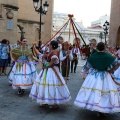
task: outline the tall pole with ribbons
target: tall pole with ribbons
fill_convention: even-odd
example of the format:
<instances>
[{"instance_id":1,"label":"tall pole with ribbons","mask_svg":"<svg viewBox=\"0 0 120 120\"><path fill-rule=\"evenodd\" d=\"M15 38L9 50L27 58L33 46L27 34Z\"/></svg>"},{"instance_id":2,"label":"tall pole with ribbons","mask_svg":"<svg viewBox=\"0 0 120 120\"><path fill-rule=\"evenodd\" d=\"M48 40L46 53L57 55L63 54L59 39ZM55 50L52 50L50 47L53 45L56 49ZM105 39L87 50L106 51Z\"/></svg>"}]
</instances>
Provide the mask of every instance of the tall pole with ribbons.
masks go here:
<instances>
[{"instance_id":1,"label":"tall pole with ribbons","mask_svg":"<svg viewBox=\"0 0 120 120\"><path fill-rule=\"evenodd\" d=\"M68 45L70 42L70 34L71 30L70 32L71 28L71 20L73 16L73 15L68 14L70 15L68 15L69 19L69 32ZM66 84L68 79L68 75L69 69L68 71L69 67L69 58L68 56L67 60L66 73ZM67 53L69 53L69 45L68 48Z\"/></svg>"}]
</instances>

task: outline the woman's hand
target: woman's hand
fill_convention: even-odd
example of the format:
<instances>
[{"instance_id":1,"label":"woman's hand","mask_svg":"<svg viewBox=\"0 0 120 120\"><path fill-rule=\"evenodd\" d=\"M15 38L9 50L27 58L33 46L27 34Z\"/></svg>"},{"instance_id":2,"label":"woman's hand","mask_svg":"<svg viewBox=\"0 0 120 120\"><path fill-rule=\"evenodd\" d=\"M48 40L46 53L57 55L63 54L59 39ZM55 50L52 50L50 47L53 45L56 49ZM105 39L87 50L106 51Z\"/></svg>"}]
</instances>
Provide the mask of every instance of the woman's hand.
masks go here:
<instances>
[{"instance_id":1,"label":"woman's hand","mask_svg":"<svg viewBox=\"0 0 120 120\"><path fill-rule=\"evenodd\" d=\"M12 57L11 59L11 63L13 63L15 61Z\"/></svg>"},{"instance_id":2,"label":"woman's hand","mask_svg":"<svg viewBox=\"0 0 120 120\"><path fill-rule=\"evenodd\" d=\"M32 47L35 47L36 45L36 43L32 43Z\"/></svg>"}]
</instances>

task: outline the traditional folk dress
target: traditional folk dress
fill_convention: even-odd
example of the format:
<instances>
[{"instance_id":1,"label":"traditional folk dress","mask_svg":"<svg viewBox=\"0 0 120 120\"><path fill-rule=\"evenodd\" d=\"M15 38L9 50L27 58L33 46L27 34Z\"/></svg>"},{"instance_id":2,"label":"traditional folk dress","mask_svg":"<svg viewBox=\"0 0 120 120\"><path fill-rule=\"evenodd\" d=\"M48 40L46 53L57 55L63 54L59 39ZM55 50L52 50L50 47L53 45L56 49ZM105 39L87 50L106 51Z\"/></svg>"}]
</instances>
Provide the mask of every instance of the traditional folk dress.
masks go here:
<instances>
[{"instance_id":1,"label":"traditional folk dress","mask_svg":"<svg viewBox=\"0 0 120 120\"><path fill-rule=\"evenodd\" d=\"M71 51L70 50L69 58L66 57L68 51L62 50L61 49L60 54L61 68L62 72L62 76L65 77L69 77L70 65L70 61L73 60L73 56ZM68 62L68 63L67 64L67 62ZM67 67L67 65L68 65L68 66ZM67 69L67 70L66 71L66 69ZM67 72L67 73L66 74L66 72Z\"/></svg>"},{"instance_id":2,"label":"traditional folk dress","mask_svg":"<svg viewBox=\"0 0 120 120\"><path fill-rule=\"evenodd\" d=\"M118 83L120 83L120 67L114 72L113 76Z\"/></svg>"},{"instance_id":3,"label":"traditional folk dress","mask_svg":"<svg viewBox=\"0 0 120 120\"><path fill-rule=\"evenodd\" d=\"M37 72L33 63L31 60L32 58L32 53L30 49L26 46L24 49L20 46L16 48L11 51L12 55L13 59L14 57L15 63L11 71L9 76L9 80L12 84L13 89L19 88L22 89L26 89L31 88L31 87L33 84L33 82L37 76Z\"/></svg>"},{"instance_id":4,"label":"traditional folk dress","mask_svg":"<svg viewBox=\"0 0 120 120\"><path fill-rule=\"evenodd\" d=\"M97 52L88 58L88 59L86 63L82 69L83 72L86 73L88 72L88 74L80 90L74 103L77 106L81 107L94 111L98 111L104 113L109 113L120 112L120 99L119 92L117 88L117 86L113 80L108 70L110 70L115 67L116 64L117 66L117 63L114 57L111 55L107 53L103 52Z\"/></svg>"},{"instance_id":5,"label":"traditional folk dress","mask_svg":"<svg viewBox=\"0 0 120 120\"><path fill-rule=\"evenodd\" d=\"M46 104L50 105L54 105L58 104L57 105L67 102L71 99L71 96L69 91L66 85L65 81L62 76L59 70L59 58L58 51L53 51L55 52L52 52L49 56L47 60L48 61L44 63L44 66L48 66L47 68L43 68L43 69L39 74L36 80L35 80L30 93L30 98L31 96L33 100L34 99L41 105ZM56 60L53 66L49 66L49 64L52 59L56 59Z\"/></svg>"},{"instance_id":6,"label":"traditional folk dress","mask_svg":"<svg viewBox=\"0 0 120 120\"><path fill-rule=\"evenodd\" d=\"M115 81L118 86L118 90L120 91L120 67L118 67L118 69L114 72L113 77Z\"/></svg>"},{"instance_id":7,"label":"traditional folk dress","mask_svg":"<svg viewBox=\"0 0 120 120\"><path fill-rule=\"evenodd\" d=\"M81 48L81 56L83 60L86 60L86 56L87 48L85 46Z\"/></svg>"}]
</instances>

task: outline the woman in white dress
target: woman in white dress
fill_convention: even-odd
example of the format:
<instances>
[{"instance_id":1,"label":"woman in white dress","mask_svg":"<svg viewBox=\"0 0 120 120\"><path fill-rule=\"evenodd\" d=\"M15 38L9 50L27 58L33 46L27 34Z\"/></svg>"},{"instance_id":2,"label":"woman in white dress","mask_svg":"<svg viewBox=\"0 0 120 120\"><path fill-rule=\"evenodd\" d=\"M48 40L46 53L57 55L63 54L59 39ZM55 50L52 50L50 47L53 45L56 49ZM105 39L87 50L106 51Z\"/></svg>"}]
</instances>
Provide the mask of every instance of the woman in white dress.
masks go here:
<instances>
[{"instance_id":1,"label":"woman in white dress","mask_svg":"<svg viewBox=\"0 0 120 120\"><path fill-rule=\"evenodd\" d=\"M112 76L113 76L115 82L116 82L118 90L120 91L120 65L117 70L116 70ZM118 63L119 63L119 62L118 61Z\"/></svg>"},{"instance_id":2,"label":"woman in white dress","mask_svg":"<svg viewBox=\"0 0 120 120\"><path fill-rule=\"evenodd\" d=\"M59 105L69 101L71 98L70 92L69 91L66 85L65 81L62 76L59 70L59 51L55 49L59 48L58 47L58 45L57 41L52 41L49 46L50 52L48 55L45 55L41 58L46 58L46 62L45 60L43 64L43 68L42 70L39 74L36 80L35 80L30 93L30 98L31 96L33 100L34 99L42 106L44 106L46 103L49 107L50 108L57 108ZM37 52L40 56L41 57L40 53L38 52Z\"/></svg>"},{"instance_id":3,"label":"woman in white dress","mask_svg":"<svg viewBox=\"0 0 120 120\"><path fill-rule=\"evenodd\" d=\"M12 50L11 49L12 58L15 63L10 73L9 78L9 82L13 83L12 84L13 89L18 89L18 94L20 95L24 93L24 89L27 89L32 87L33 83L33 82L37 76L37 72L34 65L32 61L33 59L32 53L30 49L25 45L27 45L27 41L26 39L22 39L21 44L21 45L16 48Z\"/></svg>"},{"instance_id":4,"label":"woman in white dress","mask_svg":"<svg viewBox=\"0 0 120 120\"><path fill-rule=\"evenodd\" d=\"M97 111L103 113L109 113L120 112L120 102L119 91L117 90L117 86L113 80L111 76L111 72L117 64L117 62L113 56L105 52L104 51L105 46L104 43L100 42L97 46L98 52L95 53L89 57L86 63L82 69L83 74L86 74L87 72L87 75L83 84L78 94L74 103L76 106L81 107L88 109L92 111Z\"/></svg>"}]
</instances>

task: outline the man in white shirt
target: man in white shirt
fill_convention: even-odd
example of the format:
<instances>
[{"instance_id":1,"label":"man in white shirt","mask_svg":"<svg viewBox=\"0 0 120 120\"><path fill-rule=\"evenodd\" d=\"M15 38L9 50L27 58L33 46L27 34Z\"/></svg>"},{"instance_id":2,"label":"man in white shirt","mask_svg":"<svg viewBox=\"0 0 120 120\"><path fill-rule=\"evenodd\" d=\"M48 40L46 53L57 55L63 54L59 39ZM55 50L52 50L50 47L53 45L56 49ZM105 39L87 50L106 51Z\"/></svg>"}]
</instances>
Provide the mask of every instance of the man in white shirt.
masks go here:
<instances>
[{"instance_id":1,"label":"man in white shirt","mask_svg":"<svg viewBox=\"0 0 120 120\"><path fill-rule=\"evenodd\" d=\"M74 66L74 73L76 73L77 63L78 65L78 60L80 56L80 52L78 46L77 48L75 44L73 44L72 52L73 56L73 60L71 62L71 74L73 71L73 64Z\"/></svg>"},{"instance_id":2,"label":"man in white shirt","mask_svg":"<svg viewBox=\"0 0 120 120\"><path fill-rule=\"evenodd\" d=\"M61 51L62 49L62 45L64 41L62 36L58 36L56 39L58 42L58 50Z\"/></svg>"}]
</instances>

